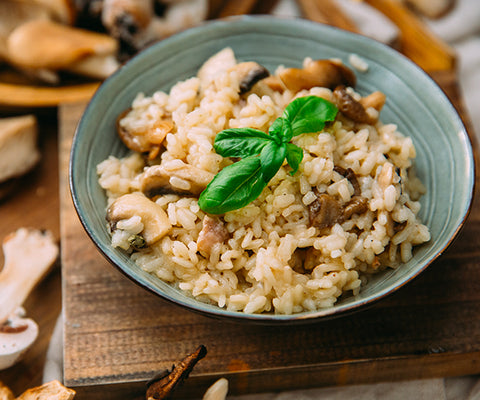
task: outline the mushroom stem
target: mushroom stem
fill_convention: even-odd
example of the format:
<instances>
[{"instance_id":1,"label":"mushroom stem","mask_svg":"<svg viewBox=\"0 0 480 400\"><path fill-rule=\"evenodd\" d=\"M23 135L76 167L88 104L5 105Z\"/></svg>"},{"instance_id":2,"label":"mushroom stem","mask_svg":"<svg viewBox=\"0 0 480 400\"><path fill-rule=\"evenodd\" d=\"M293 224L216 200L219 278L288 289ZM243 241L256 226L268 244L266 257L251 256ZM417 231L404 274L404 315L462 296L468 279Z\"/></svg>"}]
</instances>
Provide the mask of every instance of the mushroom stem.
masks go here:
<instances>
[{"instance_id":1,"label":"mushroom stem","mask_svg":"<svg viewBox=\"0 0 480 400\"><path fill-rule=\"evenodd\" d=\"M4 324L18 307L21 306L31 291L35 286L46 274L54 263L58 255L58 247L53 238L51 233L29 228L21 228L6 237L3 242L3 250L5 258L5 263L3 269L0 273L0 325Z\"/></svg>"}]
</instances>

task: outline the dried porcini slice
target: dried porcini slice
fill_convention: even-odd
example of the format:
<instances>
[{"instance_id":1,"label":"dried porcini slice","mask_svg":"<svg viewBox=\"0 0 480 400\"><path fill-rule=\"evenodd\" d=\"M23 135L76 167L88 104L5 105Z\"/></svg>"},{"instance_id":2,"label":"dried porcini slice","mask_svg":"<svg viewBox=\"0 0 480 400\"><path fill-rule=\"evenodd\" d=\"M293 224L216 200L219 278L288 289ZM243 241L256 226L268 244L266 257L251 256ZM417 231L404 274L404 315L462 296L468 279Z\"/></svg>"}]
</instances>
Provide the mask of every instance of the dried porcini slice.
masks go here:
<instances>
[{"instance_id":1,"label":"dried porcini slice","mask_svg":"<svg viewBox=\"0 0 480 400\"><path fill-rule=\"evenodd\" d=\"M192 353L187 356L176 366L175 365L171 371L163 371L151 380L147 385L146 400L158 400L169 399L175 390L183 383L199 360L205 357L207 353L207 350L205 346L201 345Z\"/></svg>"}]
</instances>

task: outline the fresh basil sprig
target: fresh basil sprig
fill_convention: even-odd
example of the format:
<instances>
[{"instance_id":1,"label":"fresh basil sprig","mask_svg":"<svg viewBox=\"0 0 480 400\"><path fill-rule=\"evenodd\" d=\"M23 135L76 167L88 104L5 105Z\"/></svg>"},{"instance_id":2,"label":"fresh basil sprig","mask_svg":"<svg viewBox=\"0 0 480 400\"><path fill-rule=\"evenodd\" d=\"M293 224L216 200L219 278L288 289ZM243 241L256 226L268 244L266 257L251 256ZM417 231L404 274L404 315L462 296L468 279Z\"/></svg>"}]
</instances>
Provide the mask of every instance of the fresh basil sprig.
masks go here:
<instances>
[{"instance_id":1,"label":"fresh basil sprig","mask_svg":"<svg viewBox=\"0 0 480 400\"><path fill-rule=\"evenodd\" d=\"M214 148L216 152L224 157L238 157L240 160L222 169L207 186L200 196L198 203L202 210L211 214L220 214L244 207L257 198L268 183L275 175L281 167L285 159L291 168L291 175L296 173L303 158L303 150L290 142L293 137L306 133L320 132L325 127L325 122L334 120L338 111L337 107L332 103L322 98L315 96L308 96L295 99L287 106L282 116L276 119L269 129L268 134L256 129L248 128L226 129L217 134L214 143Z\"/></svg>"}]
</instances>

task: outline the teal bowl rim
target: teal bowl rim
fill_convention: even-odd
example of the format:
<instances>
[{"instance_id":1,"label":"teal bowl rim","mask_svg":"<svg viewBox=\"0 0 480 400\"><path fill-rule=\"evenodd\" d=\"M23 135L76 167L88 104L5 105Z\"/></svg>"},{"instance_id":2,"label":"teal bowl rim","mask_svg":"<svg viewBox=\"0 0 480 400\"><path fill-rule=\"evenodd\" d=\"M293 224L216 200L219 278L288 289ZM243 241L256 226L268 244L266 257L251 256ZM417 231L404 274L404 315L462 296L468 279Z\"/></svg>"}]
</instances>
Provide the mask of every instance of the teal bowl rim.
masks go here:
<instances>
[{"instance_id":1,"label":"teal bowl rim","mask_svg":"<svg viewBox=\"0 0 480 400\"><path fill-rule=\"evenodd\" d=\"M89 102L83 115L76 128L71 149L69 167L69 185L74 207L84 229L92 241L107 260L133 282L163 299L194 312L211 317L237 322L246 322L258 324L300 324L316 322L348 315L366 308L396 291L414 279L438 258L451 244L463 226L471 210L475 185L476 167L471 139L458 113L443 91L431 77L404 55L382 43L367 37L330 26L296 18L263 15L261 16L238 16L208 21L196 27L183 31L152 45L133 57L102 83ZM443 243L440 250L404 279L391 286L365 298L352 303L314 311L288 315L267 313L259 314L248 314L228 310L197 301L194 305L180 298L170 296L148 282L133 275L129 268L108 255L108 244L103 243L92 228L88 225L84 209L78 198L78 184L74 177L74 170L77 147L86 118L95 107L96 103L101 101L101 96L115 81L120 75L144 57L164 47L173 45L179 41L187 40L200 34L235 25L254 28L259 24L280 24L286 29L285 24L307 27L317 32L324 30L336 31L339 38L356 41L396 59L412 73L422 77L436 94L436 100L448 109L455 123L460 129L469 166L468 201L464 205L457 226Z\"/></svg>"}]
</instances>

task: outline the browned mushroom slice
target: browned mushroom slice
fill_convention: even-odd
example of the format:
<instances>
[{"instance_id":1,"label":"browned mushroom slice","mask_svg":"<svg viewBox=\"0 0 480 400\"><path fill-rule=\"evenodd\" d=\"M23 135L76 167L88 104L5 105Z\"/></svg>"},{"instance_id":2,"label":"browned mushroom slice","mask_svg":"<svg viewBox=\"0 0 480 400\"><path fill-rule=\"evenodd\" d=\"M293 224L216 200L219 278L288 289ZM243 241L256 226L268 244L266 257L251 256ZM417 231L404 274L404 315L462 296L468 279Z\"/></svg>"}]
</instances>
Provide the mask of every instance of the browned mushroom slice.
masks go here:
<instances>
[{"instance_id":1,"label":"browned mushroom slice","mask_svg":"<svg viewBox=\"0 0 480 400\"><path fill-rule=\"evenodd\" d=\"M150 197L161 194L172 193L187 194L197 196L202 192L213 178L214 174L185 163L180 161L172 165L166 166L161 164L152 166L145 170L141 178L141 189L144 194Z\"/></svg>"},{"instance_id":2,"label":"browned mushroom slice","mask_svg":"<svg viewBox=\"0 0 480 400\"><path fill-rule=\"evenodd\" d=\"M352 185L354 189L354 195L360 196L361 192L361 188L356 175L354 171L350 168L345 169L345 168L338 166L334 166L334 171L345 177L345 178L349 180Z\"/></svg>"},{"instance_id":3,"label":"browned mushroom slice","mask_svg":"<svg viewBox=\"0 0 480 400\"><path fill-rule=\"evenodd\" d=\"M318 60L308 63L303 69L293 68L288 68L280 72L278 76L286 87L293 92L297 92L304 89L308 90L314 87L326 87L332 89L340 85L344 85L354 87L356 83L356 78L354 72L340 62L333 60Z\"/></svg>"},{"instance_id":4,"label":"browned mushroom slice","mask_svg":"<svg viewBox=\"0 0 480 400\"><path fill-rule=\"evenodd\" d=\"M208 255L210 254L212 250L216 245L224 243L227 239L229 235L227 230L221 220L206 215L203 220L203 226L199 234L197 242L197 250L203 254Z\"/></svg>"},{"instance_id":5,"label":"browned mushroom slice","mask_svg":"<svg viewBox=\"0 0 480 400\"><path fill-rule=\"evenodd\" d=\"M343 216L342 207L341 203L333 197L327 194L320 194L314 202L309 205L309 220L311 225L317 227L321 229L333 226L336 223L341 221Z\"/></svg>"},{"instance_id":6,"label":"browned mushroom slice","mask_svg":"<svg viewBox=\"0 0 480 400\"><path fill-rule=\"evenodd\" d=\"M305 250L305 257L303 266L306 271L310 271L314 269L318 264L319 266L319 260L322 255L321 251L314 248L315 247L311 247Z\"/></svg>"},{"instance_id":7,"label":"browned mushroom slice","mask_svg":"<svg viewBox=\"0 0 480 400\"><path fill-rule=\"evenodd\" d=\"M172 131L174 125L172 119L163 119L155 122L152 126L140 131L131 131L122 126L120 121L127 116L131 109L131 107L120 114L116 122L117 133L124 144L131 150L143 153L148 153L148 158L153 159L158 155L162 144L167 134Z\"/></svg>"},{"instance_id":8,"label":"browned mushroom slice","mask_svg":"<svg viewBox=\"0 0 480 400\"><path fill-rule=\"evenodd\" d=\"M343 220L346 220L352 216L352 215L357 214L359 215L365 213L368 209L368 199L362 196L353 196L351 200L346 204L343 210Z\"/></svg>"},{"instance_id":9,"label":"browned mushroom slice","mask_svg":"<svg viewBox=\"0 0 480 400\"><path fill-rule=\"evenodd\" d=\"M358 101L353 98L347 91L345 86L339 86L334 89L333 95L333 100L340 112L348 118L355 122L371 124L376 122L376 118L369 115L363 105Z\"/></svg>"},{"instance_id":10,"label":"browned mushroom slice","mask_svg":"<svg viewBox=\"0 0 480 400\"><path fill-rule=\"evenodd\" d=\"M259 81L269 76L270 74L268 70L264 67L256 62L244 62L236 65L234 68L239 74L239 93L243 94L251 90L254 85Z\"/></svg>"}]
</instances>

